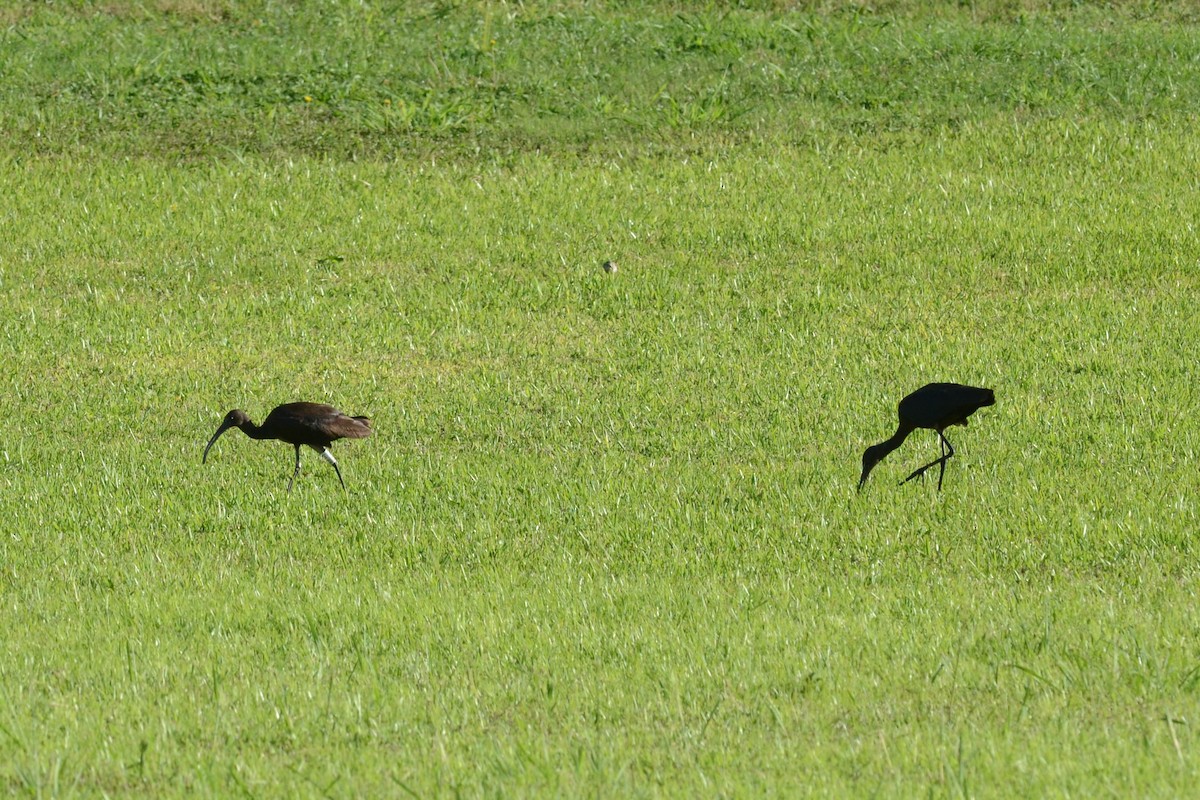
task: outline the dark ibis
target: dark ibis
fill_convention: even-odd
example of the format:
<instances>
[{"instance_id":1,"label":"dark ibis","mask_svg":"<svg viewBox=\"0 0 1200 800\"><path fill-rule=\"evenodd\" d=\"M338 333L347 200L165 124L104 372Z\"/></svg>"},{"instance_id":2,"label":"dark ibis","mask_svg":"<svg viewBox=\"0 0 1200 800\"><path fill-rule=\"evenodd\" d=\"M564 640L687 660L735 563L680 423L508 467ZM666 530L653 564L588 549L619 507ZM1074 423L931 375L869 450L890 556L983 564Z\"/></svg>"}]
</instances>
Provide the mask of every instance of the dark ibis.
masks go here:
<instances>
[{"instance_id":1,"label":"dark ibis","mask_svg":"<svg viewBox=\"0 0 1200 800\"><path fill-rule=\"evenodd\" d=\"M941 456L911 473L901 484L921 475L934 465L940 465L938 491L941 489L946 461L954 455L954 449L944 434L944 429L953 425L967 426L967 418L980 408L993 405L995 401L993 390L952 383L930 383L911 393L901 400L898 407L899 424L895 434L885 441L867 448L863 455L863 469L858 487L860 491L873 468L889 454L900 446L911 432L918 428L936 430L941 442Z\"/></svg>"},{"instance_id":2,"label":"dark ibis","mask_svg":"<svg viewBox=\"0 0 1200 800\"><path fill-rule=\"evenodd\" d=\"M236 409L229 412L206 446L202 460L204 464L211 447L226 430L236 427L253 439L275 439L294 445L296 457L295 469L288 487L289 493L300 470L300 447L306 445L316 451L333 466L344 490L345 486L338 464L329 449L331 442L344 438L366 438L372 434L369 417L346 415L330 405L306 402L280 404L271 411L261 426L254 423L244 411Z\"/></svg>"}]
</instances>

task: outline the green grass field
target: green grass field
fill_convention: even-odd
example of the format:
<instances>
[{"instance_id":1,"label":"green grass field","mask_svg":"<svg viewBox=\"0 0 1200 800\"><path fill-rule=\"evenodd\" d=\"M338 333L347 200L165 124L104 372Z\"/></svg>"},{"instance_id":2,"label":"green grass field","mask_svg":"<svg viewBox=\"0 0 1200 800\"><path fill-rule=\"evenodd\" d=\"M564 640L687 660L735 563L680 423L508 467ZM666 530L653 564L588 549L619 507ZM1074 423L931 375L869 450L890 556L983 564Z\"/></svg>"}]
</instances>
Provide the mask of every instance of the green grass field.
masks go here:
<instances>
[{"instance_id":1,"label":"green grass field","mask_svg":"<svg viewBox=\"0 0 1200 800\"><path fill-rule=\"evenodd\" d=\"M1200 21L1186 4L1029 2L721 5L299 3L183 1L0 5L0 630L0 791L21 796L334 797L1188 796L1200 779L1200 512L1200 185ZM319 400L374 419L374 438L334 445L349 491L311 451L290 496L291 447L227 433L201 466L202 447L231 407L260 420L277 402ZM938 453L936 435L918 431L856 491L863 449L894 431L898 399L934 379L994 387L998 403L947 434L957 449L939 495L934 481L896 483Z\"/></svg>"}]
</instances>

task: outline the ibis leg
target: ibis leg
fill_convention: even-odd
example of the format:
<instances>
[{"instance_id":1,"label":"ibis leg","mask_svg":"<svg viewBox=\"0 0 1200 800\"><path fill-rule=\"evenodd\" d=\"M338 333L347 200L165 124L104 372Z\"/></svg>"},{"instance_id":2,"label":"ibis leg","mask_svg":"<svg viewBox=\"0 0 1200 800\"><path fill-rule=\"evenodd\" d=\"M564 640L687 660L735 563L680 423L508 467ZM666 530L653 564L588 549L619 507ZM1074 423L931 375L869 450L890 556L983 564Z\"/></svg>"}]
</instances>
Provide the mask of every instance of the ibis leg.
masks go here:
<instances>
[{"instance_id":1,"label":"ibis leg","mask_svg":"<svg viewBox=\"0 0 1200 800\"><path fill-rule=\"evenodd\" d=\"M320 450L320 455L333 466L338 476L343 489L346 488L341 474L339 466L336 460L328 449Z\"/></svg>"},{"instance_id":2,"label":"ibis leg","mask_svg":"<svg viewBox=\"0 0 1200 800\"><path fill-rule=\"evenodd\" d=\"M936 465L940 467L938 489L940 492L944 472L945 462L954 455L953 447L939 430L939 435L941 442L941 449L942 455L937 459L919 468L909 475L901 484L909 481L921 475L930 468Z\"/></svg>"},{"instance_id":3,"label":"ibis leg","mask_svg":"<svg viewBox=\"0 0 1200 800\"><path fill-rule=\"evenodd\" d=\"M297 477L300 471L300 445L295 445L295 454L296 458L295 469L292 477L289 481L288 492L290 493L292 489L295 477Z\"/></svg>"},{"instance_id":4,"label":"ibis leg","mask_svg":"<svg viewBox=\"0 0 1200 800\"><path fill-rule=\"evenodd\" d=\"M953 447L939 430L939 436L944 446L943 449L944 454L941 460L939 475L938 491L940 492L944 475L945 465L949 458L954 455Z\"/></svg>"}]
</instances>

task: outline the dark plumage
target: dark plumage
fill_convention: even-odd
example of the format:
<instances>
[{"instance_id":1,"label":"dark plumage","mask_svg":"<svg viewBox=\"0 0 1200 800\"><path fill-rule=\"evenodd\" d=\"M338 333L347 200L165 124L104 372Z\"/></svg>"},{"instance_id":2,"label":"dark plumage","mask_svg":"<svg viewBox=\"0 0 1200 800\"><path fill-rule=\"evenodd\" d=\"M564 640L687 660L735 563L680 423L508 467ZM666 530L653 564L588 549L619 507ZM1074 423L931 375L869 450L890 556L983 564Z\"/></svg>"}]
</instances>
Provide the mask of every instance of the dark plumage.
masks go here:
<instances>
[{"instance_id":1,"label":"dark plumage","mask_svg":"<svg viewBox=\"0 0 1200 800\"><path fill-rule=\"evenodd\" d=\"M944 435L944 429L952 425L967 425L967 418L981 407L993 405L995 401L993 390L952 383L931 383L913 392L900 401L898 409L899 425L894 435L885 441L867 448L863 455L863 469L858 488L862 488L873 468L891 452L900 446L909 434L917 428L936 430L942 444L941 457L914 471L901 484L921 475L932 466L940 465L938 488L940 492L946 461L954 455L954 450Z\"/></svg>"},{"instance_id":2,"label":"dark plumage","mask_svg":"<svg viewBox=\"0 0 1200 800\"><path fill-rule=\"evenodd\" d=\"M334 468L344 489L345 487L338 465L328 448L332 442L342 438L366 438L372 434L368 417L346 415L329 405L305 402L296 402L279 405L271 411L261 426L254 424L243 410L236 409L229 412L206 446L202 460L203 464L213 444L228 429L236 427L253 439L275 439L294 445L296 456L295 470L289 483L289 493L300 468L300 447L306 445L320 453Z\"/></svg>"}]
</instances>

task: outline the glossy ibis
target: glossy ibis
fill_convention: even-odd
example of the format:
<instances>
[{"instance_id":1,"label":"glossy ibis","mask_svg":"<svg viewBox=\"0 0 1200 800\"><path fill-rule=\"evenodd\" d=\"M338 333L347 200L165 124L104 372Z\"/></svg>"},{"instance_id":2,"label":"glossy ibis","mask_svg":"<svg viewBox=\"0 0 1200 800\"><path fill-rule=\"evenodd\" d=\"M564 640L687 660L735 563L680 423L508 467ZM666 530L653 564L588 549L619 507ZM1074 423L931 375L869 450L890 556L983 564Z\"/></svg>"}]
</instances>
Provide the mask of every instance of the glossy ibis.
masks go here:
<instances>
[{"instance_id":1,"label":"glossy ibis","mask_svg":"<svg viewBox=\"0 0 1200 800\"><path fill-rule=\"evenodd\" d=\"M995 401L993 390L952 383L930 383L913 392L901 400L898 408L899 424L895 434L885 441L867 448L863 455L863 469L858 488L862 488L873 468L890 453L899 447L910 433L918 428L936 430L941 442L941 456L910 474L901 484L921 475L932 466L940 465L938 488L940 492L946 461L955 454L953 448L944 435L944 429L952 425L967 425L967 418L981 407L993 405Z\"/></svg>"},{"instance_id":2,"label":"glossy ibis","mask_svg":"<svg viewBox=\"0 0 1200 800\"><path fill-rule=\"evenodd\" d=\"M295 470L288 486L289 493L300 470L300 447L305 444L315 450L334 467L344 490L345 485L337 462L328 448L333 441L343 438L365 438L372 434L368 417L346 415L329 405L305 402L297 402L279 405L271 411L261 426L254 424L243 410L236 409L229 412L206 446L202 460L203 464L212 446L223 433L233 427L239 428L252 439L275 439L294 445L296 456Z\"/></svg>"}]
</instances>

